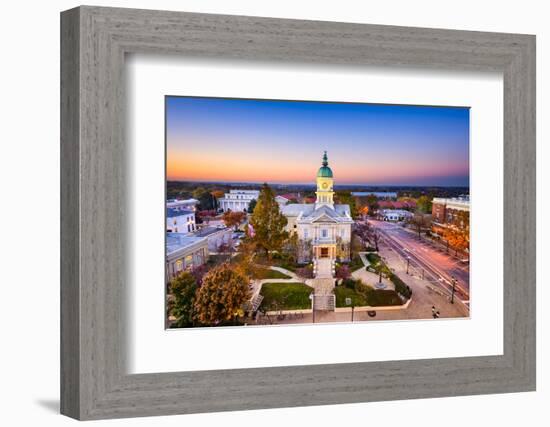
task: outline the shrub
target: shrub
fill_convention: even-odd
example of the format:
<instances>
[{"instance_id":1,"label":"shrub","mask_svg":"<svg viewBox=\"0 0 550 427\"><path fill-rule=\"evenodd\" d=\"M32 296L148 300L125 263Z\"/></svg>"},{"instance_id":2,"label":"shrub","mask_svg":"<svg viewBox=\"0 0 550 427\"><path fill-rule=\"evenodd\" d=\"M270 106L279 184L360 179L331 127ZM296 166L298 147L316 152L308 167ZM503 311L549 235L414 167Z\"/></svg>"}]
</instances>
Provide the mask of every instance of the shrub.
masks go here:
<instances>
[{"instance_id":1,"label":"shrub","mask_svg":"<svg viewBox=\"0 0 550 427\"><path fill-rule=\"evenodd\" d=\"M295 272L299 277L306 278L313 278L313 268L311 265L307 265L307 266L299 268L296 269Z\"/></svg>"},{"instance_id":2,"label":"shrub","mask_svg":"<svg viewBox=\"0 0 550 427\"><path fill-rule=\"evenodd\" d=\"M402 305L403 303L397 292L393 290L374 290L368 294L368 302L370 306L387 306Z\"/></svg>"},{"instance_id":3,"label":"shrub","mask_svg":"<svg viewBox=\"0 0 550 427\"><path fill-rule=\"evenodd\" d=\"M343 280L350 278L351 274L350 268L346 265L337 265L336 268L336 278L341 279L345 279Z\"/></svg>"},{"instance_id":4,"label":"shrub","mask_svg":"<svg viewBox=\"0 0 550 427\"><path fill-rule=\"evenodd\" d=\"M348 279L344 279L342 283L343 286L350 289L355 289L355 280L350 278L346 278Z\"/></svg>"},{"instance_id":5,"label":"shrub","mask_svg":"<svg viewBox=\"0 0 550 427\"><path fill-rule=\"evenodd\" d=\"M408 299L412 296L412 291L409 286L406 285L396 274L392 273L391 274L389 278L395 286L395 290L405 298Z\"/></svg>"}]
</instances>

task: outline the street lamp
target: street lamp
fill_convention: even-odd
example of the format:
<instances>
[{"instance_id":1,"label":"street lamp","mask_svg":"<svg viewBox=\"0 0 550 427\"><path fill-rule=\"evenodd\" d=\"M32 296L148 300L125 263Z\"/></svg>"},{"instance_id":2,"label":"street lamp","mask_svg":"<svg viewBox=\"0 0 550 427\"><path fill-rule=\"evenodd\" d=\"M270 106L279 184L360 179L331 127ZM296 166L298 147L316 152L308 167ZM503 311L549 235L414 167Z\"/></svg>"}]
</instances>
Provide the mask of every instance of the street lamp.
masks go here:
<instances>
[{"instance_id":1,"label":"street lamp","mask_svg":"<svg viewBox=\"0 0 550 427\"><path fill-rule=\"evenodd\" d=\"M454 299L456 283L456 280L454 276L451 276L452 282L452 288L451 303L454 304Z\"/></svg>"},{"instance_id":2,"label":"street lamp","mask_svg":"<svg viewBox=\"0 0 550 427\"><path fill-rule=\"evenodd\" d=\"M354 305L352 303L352 299L348 297L345 300L347 306L351 305L352 310L351 313L351 322L355 321L354 320Z\"/></svg>"},{"instance_id":3,"label":"street lamp","mask_svg":"<svg viewBox=\"0 0 550 427\"><path fill-rule=\"evenodd\" d=\"M410 258L410 257L411 256L407 256L407 266L406 273L408 276L409 272Z\"/></svg>"},{"instance_id":4,"label":"street lamp","mask_svg":"<svg viewBox=\"0 0 550 427\"><path fill-rule=\"evenodd\" d=\"M309 297L312 302L312 323L315 323L315 313L314 298L315 296L312 292Z\"/></svg>"}]
</instances>

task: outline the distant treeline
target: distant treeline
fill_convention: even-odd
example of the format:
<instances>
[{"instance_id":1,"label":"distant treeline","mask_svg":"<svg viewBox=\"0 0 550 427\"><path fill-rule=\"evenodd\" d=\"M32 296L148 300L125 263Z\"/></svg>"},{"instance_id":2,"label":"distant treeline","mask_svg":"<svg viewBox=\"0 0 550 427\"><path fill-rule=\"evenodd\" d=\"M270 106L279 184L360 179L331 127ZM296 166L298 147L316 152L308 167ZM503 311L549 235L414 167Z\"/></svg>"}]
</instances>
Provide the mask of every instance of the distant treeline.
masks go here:
<instances>
[{"instance_id":1,"label":"distant treeline","mask_svg":"<svg viewBox=\"0 0 550 427\"><path fill-rule=\"evenodd\" d=\"M449 187L427 186L379 186L357 185L335 185L335 191L366 192L397 192L398 197L405 197L418 198L423 195L427 195L430 199L434 197L455 197L469 193L469 187ZM198 188L211 192L227 192L231 189L239 188L260 190L262 183L243 183L209 182L173 181L167 181L167 199L172 199L177 198L182 199L191 198ZM294 193L299 192L306 197L315 195L315 185L309 184L269 184L277 194Z\"/></svg>"}]
</instances>

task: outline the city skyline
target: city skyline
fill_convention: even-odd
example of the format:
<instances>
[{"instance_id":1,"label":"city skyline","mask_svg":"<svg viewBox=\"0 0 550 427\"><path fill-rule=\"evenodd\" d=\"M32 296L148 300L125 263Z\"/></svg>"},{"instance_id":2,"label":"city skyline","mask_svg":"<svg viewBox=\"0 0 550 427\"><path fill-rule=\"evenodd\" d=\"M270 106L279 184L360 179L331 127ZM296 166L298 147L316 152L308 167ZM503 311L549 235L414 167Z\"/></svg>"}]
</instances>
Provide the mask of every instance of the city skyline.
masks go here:
<instances>
[{"instance_id":1,"label":"city skyline","mask_svg":"<svg viewBox=\"0 0 550 427\"><path fill-rule=\"evenodd\" d=\"M407 186L469 186L469 108L374 104L184 97L167 96L166 104L167 180L172 181L189 181L238 183L309 184L321 161L322 151L327 150L330 164L337 176L336 185Z\"/></svg>"}]
</instances>

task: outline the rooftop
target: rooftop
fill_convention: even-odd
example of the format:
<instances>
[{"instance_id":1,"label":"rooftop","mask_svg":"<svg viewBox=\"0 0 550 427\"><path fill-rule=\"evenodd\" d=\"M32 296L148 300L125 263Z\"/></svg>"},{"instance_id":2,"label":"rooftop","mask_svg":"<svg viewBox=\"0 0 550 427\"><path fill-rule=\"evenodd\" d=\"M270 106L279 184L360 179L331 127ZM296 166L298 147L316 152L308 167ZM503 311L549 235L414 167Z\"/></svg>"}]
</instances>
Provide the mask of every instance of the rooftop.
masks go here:
<instances>
[{"instance_id":1,"label":"rooftop","mask_svg":"<svg viewBox=\"0 0 550 427\"><path fill-rule=\"evenodd\" d=\"M168 255L182 249L193 245L202 241L206 241L205 237L199 237L187 234L179 233L175 233L168 232L166 235L166 254Z\"/></svg>"},{"instance_id":2,"label":"rooftop","mask_svg":"<svg viewBox=\"0 0 550 427\"><path fill-rule=\"evenodd\" d=\"M178 209L168 207L166 211L166 217L169 218L177 217L187 215L194 214L194 212L190 210L180 208Z\"/></svg>"},{"instance_id":3,"label":"rooftop","mask_svg":"<svg viewBox=\"0 0 550 427\"><path fill-rule=\"evenodd\" d=\"M470 201L470 196L468 195L461 195L461 196L450 198L434 198L432 202L434 203L445 204L460 204L469 205Z\"/></svg>"},{"instance_id":4,"label":"rooftop","mask_svg":"<svg viewBox=\"0 0 550 427\"><path fill-rule=\"evenodd\" d=\"M301 214L303 218L311 216L317 216L323 213L327 214L329 216L337 216L335 217L350 216L350 210L349 205L345 204L335 204L334 209L328 206L322 206L315 210L315 204L290 204L282 207L282 213L286 216L298 216Z\"/></svg>"},{"instance_id":5,"label":"rooftop","mask_svg":"<svg viewBox=\"0 0 550 427\"><path fill-rule=\"evenodd\" d=\"M220 231L225 231L230 229L227 227L214 227L210 226L208 227L204 227L194 232L192 235L198 237L206 237Z\"/></svg>"},{"instance_id":6,"label":"rooftop","mask_svg":"<svg viewBox=\"0 0 550 427\"><path fill-rule=\"evenodd\" d=\"M167 200L167 206L170 207L174 207L188 205L194 205L198 203L197 199L192 198L190 199L186 199L182 200L176 199L171 199Z\"/></svg>"}]
</instances>

